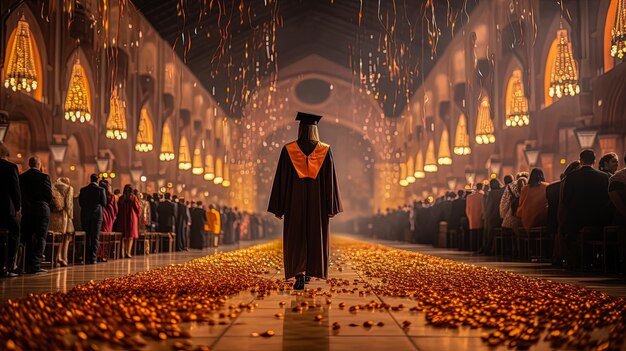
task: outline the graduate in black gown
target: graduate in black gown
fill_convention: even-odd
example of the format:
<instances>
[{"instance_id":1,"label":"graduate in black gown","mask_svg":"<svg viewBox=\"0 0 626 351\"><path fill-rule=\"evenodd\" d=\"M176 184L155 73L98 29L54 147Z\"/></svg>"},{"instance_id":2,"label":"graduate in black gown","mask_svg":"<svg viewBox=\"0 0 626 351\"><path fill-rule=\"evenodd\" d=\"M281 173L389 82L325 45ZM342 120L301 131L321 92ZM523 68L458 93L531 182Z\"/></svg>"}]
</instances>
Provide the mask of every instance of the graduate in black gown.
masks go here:
<instances>
[{"instance_id":1,"label":"graduate in black gown","mask_svg":"<svg viewBox=\"0 0 626 351\"><path fill-rule=\"evenodd\" d=\"M296 120L300 121L298 140L287 144L282 149L267 210L279 218L284 218L283 242L285 274L286 279L296 276L295 290L304 290L305 275L326 279L328 272L328 261L330 253L329 242L329 219L342 211L340 198L330 146L320 141L317 125L322 116L298 113Z\"/></svg>"}]
</instances>

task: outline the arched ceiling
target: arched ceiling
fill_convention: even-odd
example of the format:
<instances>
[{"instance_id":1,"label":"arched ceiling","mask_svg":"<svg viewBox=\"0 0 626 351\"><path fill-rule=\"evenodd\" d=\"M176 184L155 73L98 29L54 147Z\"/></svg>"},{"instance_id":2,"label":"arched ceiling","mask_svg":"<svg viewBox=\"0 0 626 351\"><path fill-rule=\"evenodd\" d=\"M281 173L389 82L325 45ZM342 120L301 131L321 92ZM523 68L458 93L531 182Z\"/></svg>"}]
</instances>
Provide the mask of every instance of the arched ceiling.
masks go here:
<instances>
[{"instance_id":1,"label":"arched ceiling","mask_svg":"<svg viewBox=\"0 0 626 351\"><path fill-rule=\"evenodd\" d=\"M261 80L270 74L275 75L277 71L312 54L316 54L351 69L355 77L355 84L359 84L360 73L367 73L369 59L376 67L373 72L380 75L375 83L366 88L381 91L378 100L386 116L398 116L403 110L407 100L417 89L423 75L427 74L451 39L453 31L458 32L479 0L417 1L413 0L375 1L337 0L291 0L287 1L213 0L192 1L186 0L132 0L163 38L171 44L209 92L214 92L215 98L233 118L241 115L245 91L256 89L256 85L243 82ZM260 62L260 73L255 76L255 60ZM265 48L268 34L272 50ZM271 62L266 58L276 53L276 59ZM270 29L274 23L277 28L275 32ZM275 47L272 37L275 33ZM252 40L257 37L256 46ZM249 58L256 53L256 58Z\"/></svg>"}]
</instances>

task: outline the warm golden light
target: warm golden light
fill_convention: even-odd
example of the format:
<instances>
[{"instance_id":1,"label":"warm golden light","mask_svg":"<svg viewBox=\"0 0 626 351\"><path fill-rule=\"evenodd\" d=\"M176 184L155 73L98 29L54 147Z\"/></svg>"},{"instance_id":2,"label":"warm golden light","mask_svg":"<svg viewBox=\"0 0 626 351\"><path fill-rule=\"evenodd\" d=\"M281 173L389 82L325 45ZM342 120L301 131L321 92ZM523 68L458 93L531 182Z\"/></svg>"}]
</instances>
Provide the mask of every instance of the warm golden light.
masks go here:
<instances>
[{"instance_id":1,"label":"warm golden light","mask_svg":"<svg viewBox=\"0 0 626 351\"><path fill-rule=\"evenodd\" d=\"M170 124L169 122L165 122L163 126L161 144L161 149L159 157L160 161L171 161L175 159L175 153L173 139Z\"/></svg>"},{"instance_id":2,"label":"warm golden light","mask_svg":"<svg viewBox=\"0 0 626 351\"><path fill-rule=\"evenodd\" d=\"M154 140L154 136L152 120L151 116L149 115L147 107L144 106L141 110L140 117L139 125L137 134L137 138L135 146L135 150L139 152L149 152L153 150Z\"/></svg>"},{"instance_id":3,"label":"warm golden light","mask_svg":"<svg viewBox=\"0 0 626 351\"><path fill-rule=\"evenodd\" d=\"M230 178L230 167L229 163L226 163L224 166L224 172L223 179L222 183L221 183L223 187L227 188L231 185Z\"/></svg>"},{"instance_id":4,"label":"warm golden light","mask_svg":"<svg viewBox=\"0 0 626 351\"><path fill-rule=\"evenodd\" d=\"M214 184L221 184L223 181L223 161L219 158L217 158L215 165L215 177L213 180Z\"/></svg>"},{"instance_id":5,"label":"warm golden light","mask_svg":"<svg viewBox=\"0 0 626 351\"><path fill-rule=\"evenodd\" d=\"M188 170L192 168L192 161L190 153L190 149L187 137L183 135L180 140L178 159L178 168L181 170Z\"/></svg>"},{"instance_id":6,"label":"warm golden light","mask_svg":"<svg viewBox=\"0 0 626 351\"><path fill-rule=\"evenodd\" d=\"M514 71L513 72L507 87L507 94L506 109L507 117L505 123L507 127L512 127L525 126L529 124L528 102L526 97L524 94L524 90L521 78L521 72L519 69Z\"/></svg>"},{"instance_id":7,"label":"warm golden light","mask_svg":"<svg viewBox=\"0 0 626 351\"><path fill-rule=\"evenodd\" d=\"M626 55L626 0L618 0L618 6L617 11L615 15L615 23L613 28L611 32L611 48L610 52L611 56L621 59Z\"/></svg>"},{"instance_id":8,"label":"warm golden light","mask_svg":"<svg viewBox=\"0 0 626 351\"><path fill-rule=\"evenodd\" d=\"M490 105L488 97L484 97L481 102L479 107L478 114L477 124L476 129L476 142L479 144L488 144L495 143L494 126L493 122L491 118Z\"/></svg>"},{"instance_id":9,"label":"warm golden light","mask_svg":"<svg viewBox=\"0 0 626 351\"><path fill-rule=\"evenodd\" d=\"M449 137L448 128L444 125L442 132L439 147L438 153L438 157L437 161L439 165L451 165L452 161L450 149Z\"/></svg>"},{"instance_id":10,"label":"warm golden light","mask_svg":"<svg viewBox=\"0 0 626 351\"><path fill-rule=\"evenodd\" d=\"M469 135L467 129L467 121L465 115L461 114L458 121L455 132L454 153L462 156L471 154L471 149L469 143Z\"/></svg>"},{"instance_id":11,"label":"warm golden light","mask_svg":"<svg viewBox=\"0 0 626 351\"><path fill-rule=\"evenodd\" d=\"M15 91L19 91L23 90L29 93L36 90L38 86L38 80L35 62L35 56L33 48L35 44L28 23L23 14L17 24L16 33L9 52L9 58L7 63L5 80L4 84L5 88Z\"/></svg>"},{"instance_id":12,"label":"warm golden light","mask_svg":"<svg viewBox=\"0 0 626 351\"><path fill-rule=\"evenodd\" d=\"M206 154L205 159L204 180L208 181L212 181L215 177L214 163L213 156L207 150L207 156Z\"/></svg>"},{"instance_id":13,"label":"warm golden light","mask_svg":"<svg viewBox=\"0 0 626 351\"><path fill-rule=\"evenodd\" d=\"M428 145L426 155L425 163L424 167L424 171L430 173L437 172L438 168L436 161L435 152L434 142L433 139L430 139Z\"/></svg>"},{"instance_id":14,"label":"warm golden light","mask_svg":"<svg viewBox=\"0 0 626 351\"><path fill-rule=\"evenodd\" d=\"M409 157L409 158L407 161L407 166L406 164L407 170L407 174L406 179L409 184L415 183L416 179L414 175L415 166L413 157Z\"/></svg>"},{"instance_id":15,"label":"warm golden light","mask_svg":"<svg viewBox=\"0 0 626 351\"><path fill-rule=\"evenodd\" d=\"M85 71L78 58L77 57L73 65L73 66L65 103L65 119L70 121L83 123L91 121L90 98L89 87Z\"/></svg>"},{"instance_id":16,"label":"warm golden light","mask_svg":"<svg viewBox=\"0 0 626 351\"><path fill-rule=\"evenodd\" d=\"M202 156L202 146L201 141L202 140L198 139L195 146L193 156L193 162L192 173L195 175L201 175L205 172L204 171Z\"/></svg>"},{"instance_id":17,"label":"warm golden light","mask_svg":"<svg viewBox=\"0 0 626 351\"><path fill-rule=\"evenodd\" d=\"M421 149L420 149L417 154L415 160L415 166L414 177L417 179L421 179L425 178L424 163L423 154Z\"/></svg>"},{"instance_id":18,"label":"warm golden light","mask_svg":"<svg viewBox=\"0 0 626 351\"><path fill-rule=\"evenodd\" d=\"M560 98L564 95L568 95L573 96L580 93L580 87L578 84L578 71L577 64L573 56L572 45L568 38L568 33L566 29L562 28L557 31L557 48L555 60L550 74L550 79L549 96L552 97L556 96Z\"/></svg>"},{"instance_id":19,"label":"warm golden light","mask_svg":"<svg viewBox=\"0 0 626 351\"><path fill-rule=\"evenodd\" d=\"M110 108L109 115L106 122L106 137L110 139L119 140L127 140L126 112L126 108L125 101L121 100L118 94L117 87L114 87L111 98L110 103Z\"/></svg>"},{"instance_id":20,"label":"warm golden light","mask_svg":"<svg viewBox=\"0 0 626 351\"><path fill-rule=\"evenodd\" d=\"M406 178L407 178L407 166L405 163L401 163L400 166L400 171L399 184L403 187L404 187L408 186L409 183Z\"/></svg>"}]
</instances>

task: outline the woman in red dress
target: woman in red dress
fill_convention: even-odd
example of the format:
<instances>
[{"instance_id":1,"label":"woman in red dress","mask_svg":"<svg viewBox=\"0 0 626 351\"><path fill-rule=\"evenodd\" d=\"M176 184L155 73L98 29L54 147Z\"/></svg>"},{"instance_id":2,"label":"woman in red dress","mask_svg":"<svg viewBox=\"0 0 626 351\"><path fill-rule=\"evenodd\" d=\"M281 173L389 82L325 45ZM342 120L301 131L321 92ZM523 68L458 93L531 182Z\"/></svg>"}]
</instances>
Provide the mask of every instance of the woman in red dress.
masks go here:
<instances>
[{"instance_id":1,"label":"woman in red dress","mask_svg":"<svg viewBox=\"0 0 626 351\"><path fill-rule=\"evenodd\" d=\"M141 207L139 200L133 193L132 187L127 184L124 188L123 193L118 202L119 211L118 216L118 224L123 237L122 250L125 259L133 256L131 254L132 250L133 240L138 238L138 230L139 218Z\"/></svg>"},{"instance_id":2,"label":"woman in red dress","mask_svg":"<svg viewBox=\"0 0 626 351\"><path fill-rule=\"evenodd\" d=\"M107 180L100 180L99 186L105 189L107 204L103 209L102 214L103 214L103 218L101 226L101 232L106 233L113 232L113 226L117 217L118 213L118 204L113 193L112 192L112 188L110 184ZM106 242L102 242L99 246L97 256L99 261L106 262L109 256L110 250L110 244L107 240Z\"/></svg>"}]
</instances>

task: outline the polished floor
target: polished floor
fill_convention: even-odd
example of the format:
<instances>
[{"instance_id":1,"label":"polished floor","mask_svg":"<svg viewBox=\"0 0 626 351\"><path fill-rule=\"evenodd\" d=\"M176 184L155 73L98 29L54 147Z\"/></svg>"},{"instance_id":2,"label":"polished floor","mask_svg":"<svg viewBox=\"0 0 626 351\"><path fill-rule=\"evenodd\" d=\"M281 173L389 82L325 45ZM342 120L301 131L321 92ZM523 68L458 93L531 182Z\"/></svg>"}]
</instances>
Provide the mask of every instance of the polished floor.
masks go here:
<instances>
[{"instance_id":1,"label":"polished floor","mask_svg":"<svg viewBox=\"0 0 626 351\"><path fill-rule=\"evenodd\" d=\"M199 350L204 348L214 350L499 350L508 350L506 346L490 347L480 339L485 330L465 328L435 328L427 324L424 314L403 309L378 309L355 312L341 307L373 303L395 305L415 303L408 298L381 296L374 294L363 295L352 293L334 294L331 299L311 291L325 292L328 288L328 282L315 279L308 286L308 293L273 291L260 298L256 292L246 291L230 297L225 303L231 310L241 306L253 306L253 308L243 308L233 318L224 318L216 312L214 317L220 323L182 323L181 328L189 332L191 338L182 340L148 341L142 350ZM0 280L0 298L5 301L25 296L32 293L63 292L78 284L110 278L186 261L215 253L213 249L144 256L87 266L77 266L52 270L46 274ZM485 267L511 271L519 274L579 285L602 291L614 296L626 297L626 284L618 277L600 277L589 274L576 274L553 268L546 264L497 262L492 258L454 250L439 249L426 246L384 241L369 241L394 248L436 256ZM331 265L329 276L354 283L349 287L355 291L366 291L369 282L348 261L340 266ZM261 241L221 247L221 253L261 243ZM549 343L541 342L530 347L531 350L551 350ZM281 279L281 272L271 272L268 278ZM102 344L100 350L113 349Z\"/></svg>"}]
</instances>

